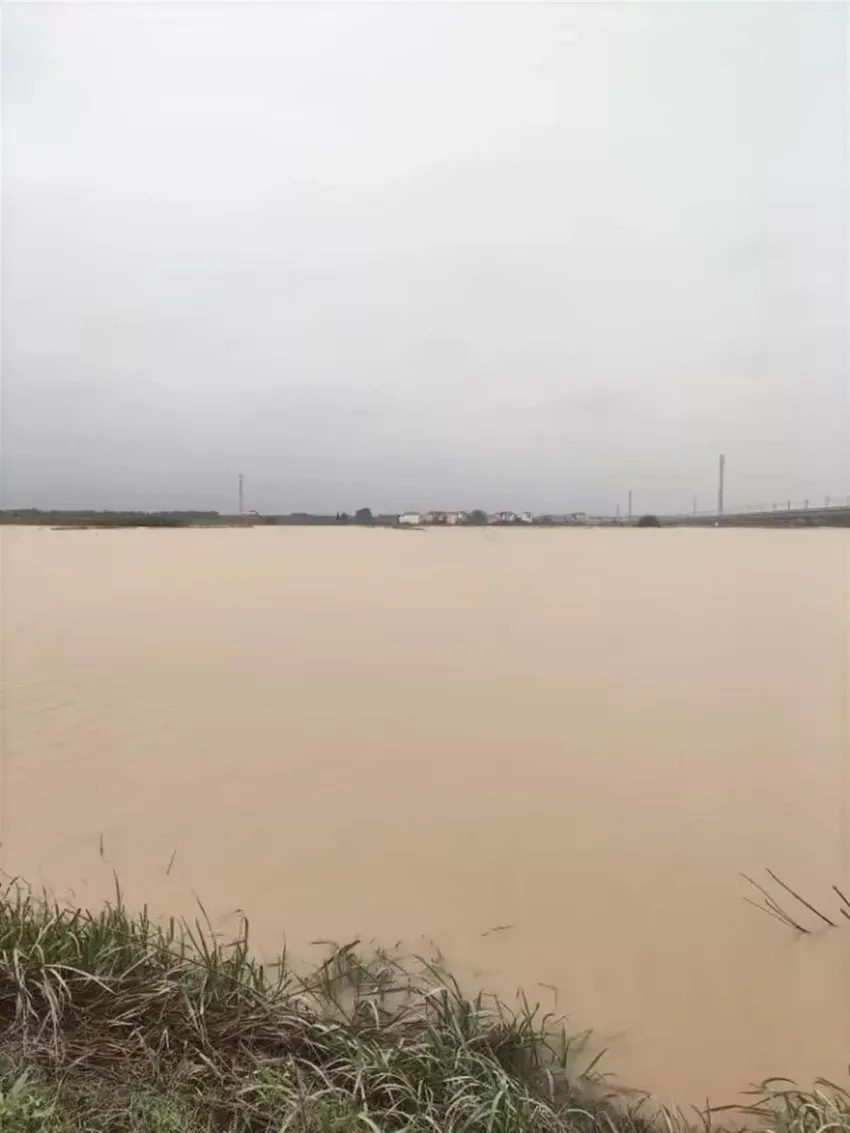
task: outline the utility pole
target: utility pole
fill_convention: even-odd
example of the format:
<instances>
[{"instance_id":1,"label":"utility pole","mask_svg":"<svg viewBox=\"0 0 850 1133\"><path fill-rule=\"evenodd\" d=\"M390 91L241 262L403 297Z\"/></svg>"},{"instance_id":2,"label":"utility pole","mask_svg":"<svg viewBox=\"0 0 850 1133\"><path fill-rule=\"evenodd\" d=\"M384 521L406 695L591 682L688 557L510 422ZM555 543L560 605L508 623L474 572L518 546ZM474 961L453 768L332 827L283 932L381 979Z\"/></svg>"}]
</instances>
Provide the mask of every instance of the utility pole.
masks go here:
<instances>
[{"instance_id":1,"label":"utility pole","mask_svg":"<svg viewBox=\"0 0 850 1133\"><path fill-rule=\"evenodd\" d=\"M238 510L240 516L244 514L244 476L241 472L238 477Z\"/></svg>"},{"instance_id":2,"label":"utility pole","mask_svg":"<svg viewBox=\"0 0 850 1133\"><path fill-rule=\"evenodd\" d=\"M632 499L632 490L629 490L628 495L628 517L630 524L632 521L633 514Z\"/></svg>"},{"instance_id":3,"label":"utility pole","mask_svg":"<svg viewBox=\"0 0 850 1133\"><path fill-rule=\"evenodd\" d=\"M725 455L720 453L719 462L718 500L718 515L721 516L724 514L724 490L725 468Z\"/></svg>"},{"instance_id":4,"label":"utility pole","mask_svg":"<svg viewBox=\"0 0 850 1133\"><path fill-rule=\"evenodd\" d=\"M697 513L697 498L694 494L693 501L693 514L696 515Z\"/></svg>"}]
</instances>

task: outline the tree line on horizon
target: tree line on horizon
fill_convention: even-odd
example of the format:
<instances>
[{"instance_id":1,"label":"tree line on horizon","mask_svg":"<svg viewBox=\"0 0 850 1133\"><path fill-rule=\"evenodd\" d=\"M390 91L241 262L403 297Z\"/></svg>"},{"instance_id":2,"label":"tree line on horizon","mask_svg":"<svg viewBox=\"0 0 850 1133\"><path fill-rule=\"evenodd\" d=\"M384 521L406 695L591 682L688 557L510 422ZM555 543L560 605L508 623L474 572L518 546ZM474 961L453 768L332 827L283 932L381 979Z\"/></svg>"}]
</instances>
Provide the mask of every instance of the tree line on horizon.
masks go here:
<instances>
[{"instance_id":1,"label":"tree line on horizon","mask_svg":"<svg viewBox=\"0 0 850 1133\"><path fill-rule=\"evenodd\" d=\"M277 515L260 515L254 512L243 515L223 514L217 511L185 510L166 511L49 509L25 508L0 510L0 524L10 524L54 526L143 527L175 527L247 524L256 525L330 526L339 524L393 526L398 523L398 514L376 514L368 507L361 507L352 514L345 511L330 514L299 512ZM486 526L490 521L488 514L479 508L466 513L465 526ZM655 515L643 515L636 522L636 526L662 526ZM547 517L543 516L534 521L539 525L547 525ZM429 522L433 525L440 526L441 520L438 516Z\"/></svg>"}]
</instances>

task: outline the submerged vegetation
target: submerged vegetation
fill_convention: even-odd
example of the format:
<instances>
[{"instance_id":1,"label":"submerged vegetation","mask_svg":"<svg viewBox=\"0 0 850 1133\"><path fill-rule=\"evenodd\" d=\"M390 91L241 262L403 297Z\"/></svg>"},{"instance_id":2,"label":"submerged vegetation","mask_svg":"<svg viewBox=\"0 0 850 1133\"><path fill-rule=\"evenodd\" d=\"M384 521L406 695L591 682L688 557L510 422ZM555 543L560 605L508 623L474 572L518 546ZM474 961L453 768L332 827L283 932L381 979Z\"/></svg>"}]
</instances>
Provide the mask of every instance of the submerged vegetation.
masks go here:
<instances>
[{"instance_id":1,"label":"submerged vegetation","mask_svg":"<svg viewBox=\"0 0 850 1133\"><path fill-rule=\"evenodd\" d=\"M780 923L800 934L806 935L821 927L835 928L844 921L850 922L850 898L836 885L831 885L831 894L838 899L837 910L828 914L801 895L770 869L766 869L766 883L761 883L743 873L742 876L756 896L745 898L747 903L764 912ZM771 884L773 892L766 886Z\"/></svg>"},{"instance_id":2,"label":"submerged vegetation","mask_svg":"<svg viewBox=\"0 0 850 1133\"><path fill-rule=\"evenodd\" d=\"M717 1114L652 1113L648 1098L614 1091L588 1057L583 1041L572 1039L557 1019L541 1016L524 1001L516 1011L482 995L472 1000L433 962L402 963L382 952L364 959L355 944L333 949L325 962L306 975L297 974L284 955L276 965L262 966L249 951L247 923L232 944L218 941L207 922L161 924L127 910L120 898L96 913L52 903L14 882L0 893L0 1128L5 1133L202 1133L267 1133L290 1130L306 1133L572 1133L647 1133L656 1121L665 1129L719 1127ZM826 1083L805 1094L783 1082L770 1084L745 1116L745 1124L799 1133L850 1128L850 1095Z\"/></svg>"}]
</instances>

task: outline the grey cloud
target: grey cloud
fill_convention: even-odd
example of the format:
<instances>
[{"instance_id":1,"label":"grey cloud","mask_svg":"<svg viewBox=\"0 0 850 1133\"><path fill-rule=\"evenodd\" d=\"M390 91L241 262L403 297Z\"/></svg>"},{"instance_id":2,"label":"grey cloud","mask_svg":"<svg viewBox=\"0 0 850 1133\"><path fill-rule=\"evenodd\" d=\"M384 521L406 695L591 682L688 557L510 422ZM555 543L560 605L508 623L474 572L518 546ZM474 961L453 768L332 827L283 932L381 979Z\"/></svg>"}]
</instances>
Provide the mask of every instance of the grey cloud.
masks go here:
<instances>
[{"instance_id":1,"label":"grey cloud","mask_svg":"<svg viewBox=\"0 0 850 1133\"><path fill-rule=\"evenodd\" d=\"M232 507L236 474L243 470L258 509L453 506L612 509L631 487L648 508L688 507L693 493L710 498L717 452L729 454L729 502L850 492L850 373L846 8L835 5L249 5L12 5L4 14L3 498L6 505Z\"/></svg>"}]
</instances>

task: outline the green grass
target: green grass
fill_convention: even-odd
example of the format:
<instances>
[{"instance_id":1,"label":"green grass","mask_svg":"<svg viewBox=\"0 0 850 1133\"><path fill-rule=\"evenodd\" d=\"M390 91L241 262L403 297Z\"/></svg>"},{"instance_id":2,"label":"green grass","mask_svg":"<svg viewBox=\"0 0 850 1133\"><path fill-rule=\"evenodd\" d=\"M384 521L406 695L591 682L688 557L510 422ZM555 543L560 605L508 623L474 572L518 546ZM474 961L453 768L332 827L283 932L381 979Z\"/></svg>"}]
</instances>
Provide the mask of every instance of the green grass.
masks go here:
<instances>
[{"instance_id":1,"label":"green grass","mask_svg":"<svg viewBox=\"0 0 850 1133\"><path fill-rule=\"evenodd\" d=\"M259 1133L355 1133L647 1133L654 1121L670 1130L689 1126L684 1114L654 1113L647 1098L615 1093L581 1053L583 1042L570 1037L560 1022L522 1003L516 1011L484 995L470 1000L438 965L421 960L402 962L382 952L365 958L354 945L333 949L325 962L306 975L297 973L284 955L275 966L264 967L250 954L247 923L232 944L217 941L207 922L159 924L125 909L121 898L97 913L61 906L14 884L0 893L0 1130L4 1133ZM750 1113L751 1124L796 1133L850 1130L850 1097L834 1086L803 1095L781 1083L769 1086ZM708 1118L693 1114L691 1125L705 1128Z\"/></svg>"}]
</instances>

